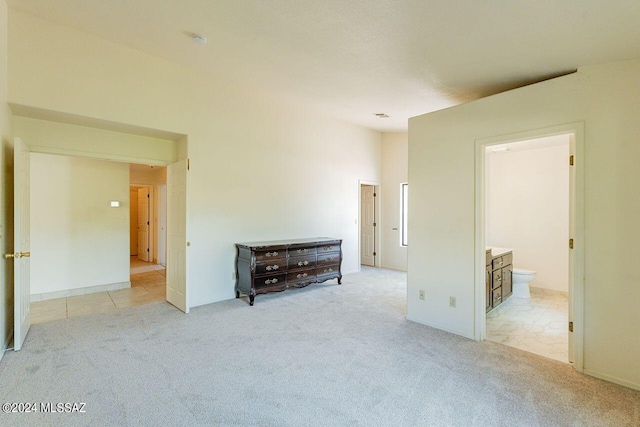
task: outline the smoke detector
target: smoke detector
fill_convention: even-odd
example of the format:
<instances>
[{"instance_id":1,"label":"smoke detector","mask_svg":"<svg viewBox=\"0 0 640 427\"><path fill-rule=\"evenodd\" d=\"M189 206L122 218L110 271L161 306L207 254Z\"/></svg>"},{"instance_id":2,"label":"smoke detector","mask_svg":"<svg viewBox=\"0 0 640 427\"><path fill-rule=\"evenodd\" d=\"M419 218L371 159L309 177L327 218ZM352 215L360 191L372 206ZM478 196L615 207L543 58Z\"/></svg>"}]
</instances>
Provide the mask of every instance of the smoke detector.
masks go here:
<instances>
[{"instance_id":1,"label":"smoke detector","mask_svg":"<svg viewBox=\"0 0 640 427\"><path fill-rule=\"evenodd\" d=\"M204 45L207 43L207 39L206 38L202 36L197 34L193 34L192 37L192 41L196 44L200 45Z\"/></svg>"}]
</instances>

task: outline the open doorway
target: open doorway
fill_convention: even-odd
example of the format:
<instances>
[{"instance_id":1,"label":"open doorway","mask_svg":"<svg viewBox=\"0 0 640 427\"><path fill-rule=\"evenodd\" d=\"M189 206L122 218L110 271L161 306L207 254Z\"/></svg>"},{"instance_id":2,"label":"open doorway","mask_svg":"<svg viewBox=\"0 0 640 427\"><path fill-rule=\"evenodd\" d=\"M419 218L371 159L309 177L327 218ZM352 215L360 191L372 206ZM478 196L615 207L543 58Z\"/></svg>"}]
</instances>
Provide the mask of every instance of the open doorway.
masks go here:
<instances>
[{"instance_id":1,"label":"open doorway","mask_svg":"<svg viewBox=\"0 0 640 427\"><path fill-rule=\"evenodd\" d=\"M478 238L476 244L477 268L483 272L476 282L476 303L482 303L482 309L476 312L480 337L574 365L576 369L581 370L582 328L573 326L581 323L583 293L579 278L583 277L581 232L582 228L582 182L576 160L581 150L582 127L580 123L503 137L498 137L477 141L476 197L478 201L476 211L476 227Z\"/></svg>"},{"instance_id":2,"label":"open doorway","mask_svg":"<svg viewBox=\"0 0 640 427\"><path fill-rule=\"evenodd\" d=\"M136 164L130 164L130 201L129 205L130 269L131 293L142 305L147 301L151 302L158 298L166 300L166 188L167 176L165 167Z\"/></svg>"}]
</instances>

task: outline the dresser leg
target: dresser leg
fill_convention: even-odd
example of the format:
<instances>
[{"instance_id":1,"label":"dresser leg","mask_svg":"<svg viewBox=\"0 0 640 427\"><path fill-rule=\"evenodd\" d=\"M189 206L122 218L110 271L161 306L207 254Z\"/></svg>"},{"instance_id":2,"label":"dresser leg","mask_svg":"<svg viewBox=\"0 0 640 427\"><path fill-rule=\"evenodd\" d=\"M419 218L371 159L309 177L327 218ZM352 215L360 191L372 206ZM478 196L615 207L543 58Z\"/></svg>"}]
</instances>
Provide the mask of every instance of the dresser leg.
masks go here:
<instances>
[{"instance_id":1,"label":"dresser leg","mask_svg":"<svg viewBox=\"0 0 640 427\"><path fill-rule=\"evenodd\" d=\"M340 276L337 280L339 285L341 285L341 278Z\"/></svg>"},{"instance_id":2,"label":"dresser leg","mask_svg":"<svg viewBox=\"0 0 640 427\"><path fill-rule=\"evenodd\" d=\"M240 298L240 294L239 291L236 291L236 299L239 298Z\"/></svg>"},{"instance_id":3,"label":"dresser leg","mask_svg":"<svg viewBox=\"0 0 640 427\"><path fill-rule=\"evenodd\" d=\"M254 295L250 295L250 306L253 306L254 304L254 300L255 296Z\"/></svg>"}]
</instances>

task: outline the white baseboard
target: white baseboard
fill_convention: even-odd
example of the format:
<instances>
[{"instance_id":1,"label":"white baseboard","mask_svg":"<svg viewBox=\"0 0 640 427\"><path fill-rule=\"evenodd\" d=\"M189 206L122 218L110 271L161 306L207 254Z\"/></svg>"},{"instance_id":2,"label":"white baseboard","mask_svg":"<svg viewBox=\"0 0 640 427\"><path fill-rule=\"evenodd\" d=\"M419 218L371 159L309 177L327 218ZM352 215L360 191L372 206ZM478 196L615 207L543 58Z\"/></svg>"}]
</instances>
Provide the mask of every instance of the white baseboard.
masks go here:
<instances>
[{"instance_id":1,"label":"white baseboard","mask_svg":"<svg viewBox=\"0 0 640 427\"><path fill-rule=\"evenodd\" d=\"M431 324L427 322L422 321L412 317L413 316L406 316L407 320L440 330L456 335L473 340L475 340L474 336L470 334L467 334L463 332L450 329L434 324Z\"/></svg>"},{"instance_id":2,"label":"white baseboard","mask_svg":"<svg viewBox=\"0 0 640 427\"><path fill-rule=\"evenodd\" d=\"M32 294L30 297L30 302L36 302L67 297L91 294L101 292L123 289L131 287L131 281L121 282L103 285L72 289L38 294Z\"/></svg>"},{"instance_id":3,"label":"white baseboard","mask_svg":"<svg viewBox=\"0 0 640 427\"><path fill-rule=\"evenodd\" d=\"M629 381L623 379L587 369L583 369L582 373L591 376L607 381L627 387L636 390L640 390L640 384Z\"/></svg>"},{"instance_id":4,"label":"white baseboard","mask_svg":"<svg viewBox=\"0 0 640 427\"><path fill-rule=\"evenodd\" d=\"M13 336L13 331L12 331L7 338L6 342L5 342L3 347L0 351L0 361L1 361L5 353L9 348L10 343L12 342Z\"/></svg>"}]
</instances>

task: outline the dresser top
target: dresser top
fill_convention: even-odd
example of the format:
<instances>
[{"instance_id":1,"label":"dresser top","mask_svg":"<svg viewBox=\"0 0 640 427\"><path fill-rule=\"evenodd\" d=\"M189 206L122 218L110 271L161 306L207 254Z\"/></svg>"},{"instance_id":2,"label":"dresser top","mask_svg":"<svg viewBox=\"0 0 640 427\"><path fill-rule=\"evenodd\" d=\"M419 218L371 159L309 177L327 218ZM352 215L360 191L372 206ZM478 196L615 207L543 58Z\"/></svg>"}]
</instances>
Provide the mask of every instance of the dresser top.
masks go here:
<instances>
[{"instance_id":1,"label":"dresser top","mask_svg":"<svg viewBox=\"0 0 640 427\"><path fill-rule=\"evenodd\" d=\"M310 238L305 238L285 240L267 241L258 242L236 243L236 246L241 246L251 248L258 248L272 246L304 245L305 244L319 244L331 242L341 241L341 239L325 237L314 237Z\"/></svg>"}]
</instances>

